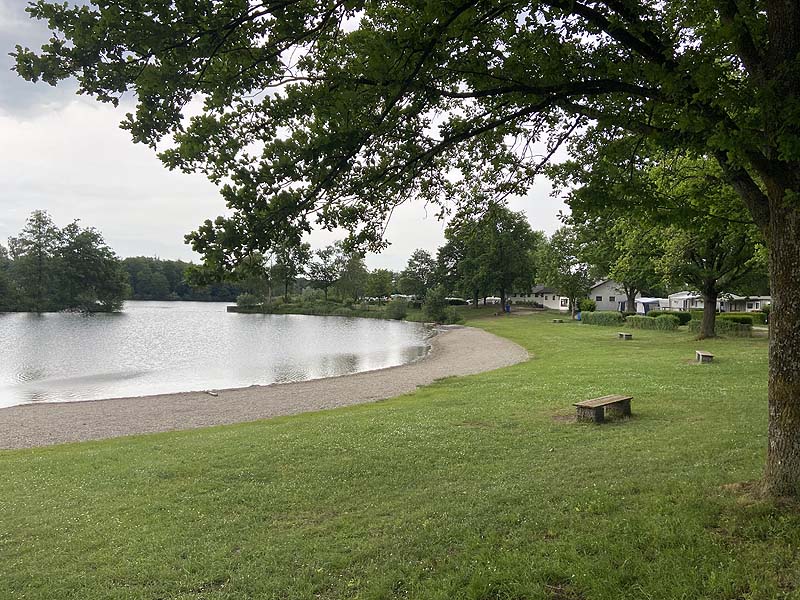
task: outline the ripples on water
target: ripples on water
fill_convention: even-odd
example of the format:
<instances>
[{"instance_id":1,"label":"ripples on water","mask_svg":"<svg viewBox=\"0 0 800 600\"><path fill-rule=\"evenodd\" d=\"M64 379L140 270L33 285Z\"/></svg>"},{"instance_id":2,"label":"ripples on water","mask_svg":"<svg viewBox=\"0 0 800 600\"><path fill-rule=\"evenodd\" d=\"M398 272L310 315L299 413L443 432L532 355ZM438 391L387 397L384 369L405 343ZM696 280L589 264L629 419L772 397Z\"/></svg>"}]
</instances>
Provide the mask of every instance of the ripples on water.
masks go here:
<instances>
[{"instance_id":1,"label":"ripples on water","mask_svg":"<svg viewBox=\"0 0 800 600\"><path fill-rule=\"evenodd\" d=\"M29 402L82 400L270 384L333 376L403 364L422 357L427 352L427 329L419 324L391 321L293 315L248 315L228 313L220 303L154 302L127 302L123 314L107 315L0 313L0 407Z\"/></svg>"}]
</instances>

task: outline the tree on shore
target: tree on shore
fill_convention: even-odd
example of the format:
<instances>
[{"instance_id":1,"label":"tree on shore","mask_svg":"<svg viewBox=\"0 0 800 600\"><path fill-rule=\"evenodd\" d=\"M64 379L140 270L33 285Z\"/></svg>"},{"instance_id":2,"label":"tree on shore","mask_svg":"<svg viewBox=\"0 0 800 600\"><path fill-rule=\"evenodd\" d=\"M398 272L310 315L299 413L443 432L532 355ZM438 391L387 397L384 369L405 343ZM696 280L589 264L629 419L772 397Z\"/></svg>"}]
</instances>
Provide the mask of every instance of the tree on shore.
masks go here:
<instances>
[{"instance_id":1,"label":"tree on shore","mask_svg":"<svg viewBox=\"0 0 800 600\"><path fill-rule=\"evenodd\" d=\"M344 258L342 253L341 244L336 244L327 246L314 252L316 259L312 259L309 263L307 269L307 273L313 286L323 290L325 300L328 301L328 291L336 282L340 277L343 266Z\"/></svg>"},{"instance_id":2,"label":"tree on shore","mask_svg":"<svg viewBox=\"0 0 800 600\"><path fill-rule=\"evenodd\" d=\"M71 309L93 312L107 312L119 310L128 291L127 276L116 254L105 243L100 233L94 228L81 228L76 221L60 230L45 211L34 211L19 236L10 238L11 260L5 269L8 273L9 289L16 298L10 309L37 312Z\"/></svg>"},{"instance_id":3,"label":"tree on shore","mask_svg":"<svg viewBox=\"0 0 800 600\"><path fill-rule=\"evenodd\" d=\"M712 155L768 243L773 305L770 329L769 428L765 491L772 495L800 496L800 360L800 235L800 68L800 2L596 2L545 0L517 3L435 1L418 6L392 2L244 2L234 0L169 3L120 0L97 8L39 1L27 10L59 31L39 54L17 47L15 68L25 78L53 83L75 74L81 92L115 104L123 93L133 89L139 105L124 123L136 141L154 145L170 134L177 144L160 155L169 167L206 173L218 184L233 215L203 224L190 238L197 250L214 249L214 260L235 261L244 248L259 249L287 231L306 232L313 217L324 227L347 227L356 242L382 247L385 220L399 202L414 196L434 202L462 196L477 185L494 198L525 191L543 163L530 142L547 137L546 159L570 136L593 138L599 143L624 137L647 139L659 147ZM183 109L195 96L204 98L203 113L184 123ZM250 155L252 146L263 145L256 158Z\"/></svg>"},{"instance_id":4,"label":"tree on shore","mask_svg":"<svg viewBox=\"0 0 800 600\"><path fill-rule=\"evenodd\" d=\"M540 277L546 284L555 288L561 296L568 298L571 315L574 316L578 308L578 301L587 296L592 284L589 264L583 261L580 256L580 246L577 239L576 233L572 228L562 227L543 245L537 254L537 266Z\"/></svg>"},{"instance_id":5,"label":"tree on shore","mask_svg":"<svg viewBox=\"0 0 800 600\"><path fill-rule=\"evenodd\" d=\"M401 294L412 295L420 299L424 298L427 290L433 286L437 265L431 254L423 249L417 249L412 254L408 261L406 266L400 274L398 281L398 289Z\"/></svg>"}]
</instances>

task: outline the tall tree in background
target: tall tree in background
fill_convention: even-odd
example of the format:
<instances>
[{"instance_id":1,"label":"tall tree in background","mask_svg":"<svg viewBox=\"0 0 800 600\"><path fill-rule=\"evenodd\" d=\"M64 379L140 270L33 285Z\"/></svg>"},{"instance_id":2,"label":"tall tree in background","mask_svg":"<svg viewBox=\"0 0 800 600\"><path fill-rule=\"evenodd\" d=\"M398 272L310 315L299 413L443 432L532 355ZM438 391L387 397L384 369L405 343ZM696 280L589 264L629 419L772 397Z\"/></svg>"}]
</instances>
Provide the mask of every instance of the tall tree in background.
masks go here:
<instances>
[{"instance_id":1,"label":"tall tree in background","mask_svg":"<svg viewBox=\"0 0 800 600\"><path fill-rule=\"evenodd\" d=\"M568 298L571 315L575 315L579 299L586 296L592 284L589 264L580 259L580 246L576 233L572 228L562 227L554 233L547 243L542 246L537 256L537 264L541 279L548 285L557 289L559 294Z\"/></svg>"},{"instance_id":2,"label":"tall tree in background","mask_svg":"<svg viewBox=\"0 0 800 600\"><path fill-rule=\"evenodd\" d=\"M437 265L435 259L426 251L422 249L417 249L412 254L408 261L406 266L400 274L398 282L399 293L416 296L418 298L424 298L428 289L433 286Z\"/></svg>"},{"instance_id":3,"label":"tall tree in background","mask_svg":"<svg viewBox=\"0 0 800 600\"><path fill-rule=\"evenodd\" d=\"M377 298L380 305L382 298L390 296L392 294L394 286L394 276L392 272L386 269L376 269L368 274L365 285L365 292L367 296Z\"/></svg>"},{"instance_id":4,"label":"tall tree in background","mask_svg":"<svg viewBox=\"0 0 800 600\"><path fill-rule=\"evenodd\" d=\"M93 8L40 1L28 10L58 32L39 54L17 47L17 69L22 76L52 83L75 74L81 92L115 104L123 93L133 89L139 105L123 124L137 141L154 145L171 134L177 145L160 155L169 167L205 172L218 184L233 215L204 223L191 238L195 248L215 263L234 264L248 251L268 248L289 228L301 233L317 218L324 227L346 226L356 241L381 246L386 218L400 201L415 195L436 202L461 195L476 184L495 197L524 192L542 163L529 142L549 134L548 158L569 135L595 137L600 143L622 137L645 138L664 148L681 148L714 156L768 243L773 294L769 382L770 420L765 490L772 495L800 495L800 360L800 242L800 3L792 1L591 2L554 0L401 3L385 2L199 0L189 3L166 3L161 0L119 0ZM182 110L195 97L204 99L202 113L185 124Z\"/></svg>"},{"instance_id":5,"label":"tall tree in background","mask_svg":"<svg viewBox=\"0 0 800 600\"><path fill-rule=\"evenodd\" d=\"M498 203L488 202L463 209L455 215L445 231L446 245L440 250L439 257L447 278L459 289L472 296L476 306L480 294L486 295L498 293L504 305L511 290L532 287L535 271L532 255L543 240L543 234L532 231L524 213L512 211Z\"/></svg>"},{"instance_id":6,"label":"tall tree in background","mask_svg":"<svg viewBox=\"0 0 800 600\"><path fill-rule=\"evenodd\" d=\"M664 276L657 271L657 260L661 257L664 228L643 217L632 217L626 214L616 216L579 214L576 209L567 220L576 233L579 257L591 266L590 272L595 279L608 278L618 283L626 298L626 312L636 312L636 296L640 293L661 285Z\"/></svg>"},{"instance_id":7,"label":"tall tree in background","mask_svg":"<svg viewBox=\"0 0 800 600\"><path fill-rule=\"evenodd\" d=\"M342 299L358 300L363 297L368 274L363 254L356 252L350 252L345 255L340 276L335 285Z\"/></svg>"},{"instance_id":8,"label":"tall tree in background","mask_svg":"<svg viewBox=\"0 0 800 600\"><path fill-rule=\"evenodd\" d=\"M311 257L311 248L309 243L301 243L299 244L285 244L280 246L275 252L275 261L270 271L270 275L271 279L282 284L284 289L284 300L289 301L289 288L304 271Z\"/></svg>"},{"instance_id":9,"label":"tall tree in background","mask_svg":"<svg viewBox=\"0 0 800 600\"><path fill-rule=\"evenodd\" d=\"M61 230L62 242L58 250L60 260L58 277L60 294L65 296L61 303L73 308L89 311L100 310L108 312L119 310L128 291L127 275L118 257L106 244L100 232L93 228L82 229L75 221Z\"/></svg>"},{"instance_id":10,"label":"tall tree in background","mask_svg":"<svg viewBox=\"0 0 800 600\"><path fill-rule=\"evenodd\" d=\"M307 269L308 276L313 286L322 290L323 288L325 300L328 301L328 290L339 278L343 267L344 259L342 251L341 244L336 244L327 246L314 252L316 259L309 262Z\"/></svg>"},{"instance_id":11,"label":"tall tree in background","mask_svg":"<svg viewBox=\"0 0 800 600\"><path fill-rule=\"evenodd\" d=\"M7 250L4 246L0 245L0 312L13 310L17 307L17 302L15 285L12 280L10 275L11 263Z\"/></svg>"},{"instance_id":12,"label":"tall tree in background","mask_svg":"<svg viewBox=\"0 0 800 600\"><path fill-rule=\"evenodd\" d=\"M18 284L21 292L23 305L36 312L46 311L58 307L55 300L58 269L57 263L58 252L61 242L61 232L45 211L36 210L29 217L24 228L18 237L9 238L10 255L14 262L13 269L14 278Z\"/></svg>"}]
</instances>

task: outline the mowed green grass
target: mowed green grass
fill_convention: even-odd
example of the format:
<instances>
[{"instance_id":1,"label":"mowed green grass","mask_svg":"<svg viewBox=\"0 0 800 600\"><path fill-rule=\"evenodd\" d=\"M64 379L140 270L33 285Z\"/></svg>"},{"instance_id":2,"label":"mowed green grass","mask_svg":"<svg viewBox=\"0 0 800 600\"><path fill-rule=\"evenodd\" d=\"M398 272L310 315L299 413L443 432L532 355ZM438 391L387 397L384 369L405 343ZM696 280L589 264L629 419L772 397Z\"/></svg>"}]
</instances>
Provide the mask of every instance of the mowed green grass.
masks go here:
<instances>
[{"instance_id":1,"label":"mowed green grass","mask_svg":"<svg viewBox=\"0 0 800 600\"><path fill-rule=\"evenodd\" d=\"M550 322L552 314L481 319L471 323L524 345L533 355L527 363L476 376L444 380L410 395L374 404L240 425L0 453L0 598L250 599L363 598L577 599L663 598L762 599L800 598L800 510L750 499L735 484L760 478L766 447L767 343L765 339L693 341L690 334L635 330L633 341L619 341L614 328ZM599 426L571 423L572 402L609 393L633 394L633 418ZM713 365L692 364L695 348L716 353Z\"/></svg>"}]
</instances>

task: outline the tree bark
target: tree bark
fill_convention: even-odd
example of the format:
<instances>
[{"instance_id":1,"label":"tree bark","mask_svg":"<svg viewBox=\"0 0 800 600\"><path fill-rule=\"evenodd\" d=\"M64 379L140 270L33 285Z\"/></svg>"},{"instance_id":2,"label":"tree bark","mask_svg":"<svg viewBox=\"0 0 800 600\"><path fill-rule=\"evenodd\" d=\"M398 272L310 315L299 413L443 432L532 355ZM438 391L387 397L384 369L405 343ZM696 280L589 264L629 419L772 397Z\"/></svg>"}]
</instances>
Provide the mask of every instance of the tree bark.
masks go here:
<instances>
[{"instance_id":1,"label":"tree bark","mask_svg":"<svg viewBox=\"0 0 800 600\"><path fill-rule=\"evenodd\" d=\"M636 300L635 298L637 290L631 288L626 295L626 303L625 312L630 312L634 313L638 311L636 311Z\"/></svg>"},{"instance_id":2,"label":"tree bark","mask_svg":"<svg viewBox=\"0 0 800 600\"><path fill-rule=\"evenodd\" d=\"M770 314L769 371L769 412L768 447L765 474L765 492L772 497L800 495L800 359L800 251L800 211L787 206L781 196L780 201L771 201L770 246L770 266L772 305Z\"/></svg>"},{"instance_id":3,"label":"tree bark","mask_svg":"<svg viewBox=\"0 0 800 600\"><path fill-rule=\"evenodd\" d=\"M698 339L712 338L716 336L715 329L716 311L716 307L718 295L718 291L715 286L708 285L703 291L702 295L704 303L703 315L700 332Z\"/></svg>"},{"instance_id":4,"label":"tree bark","mask_svg":"<svg viewBox=\"0 0 800 600\"><path fill-rule=\"evenodd\" d=\"M473 301L474 299L474 304L473 308L478 309L479 305L479 290L475 288L474 292Z\"/></svg>"}]
</instances>

